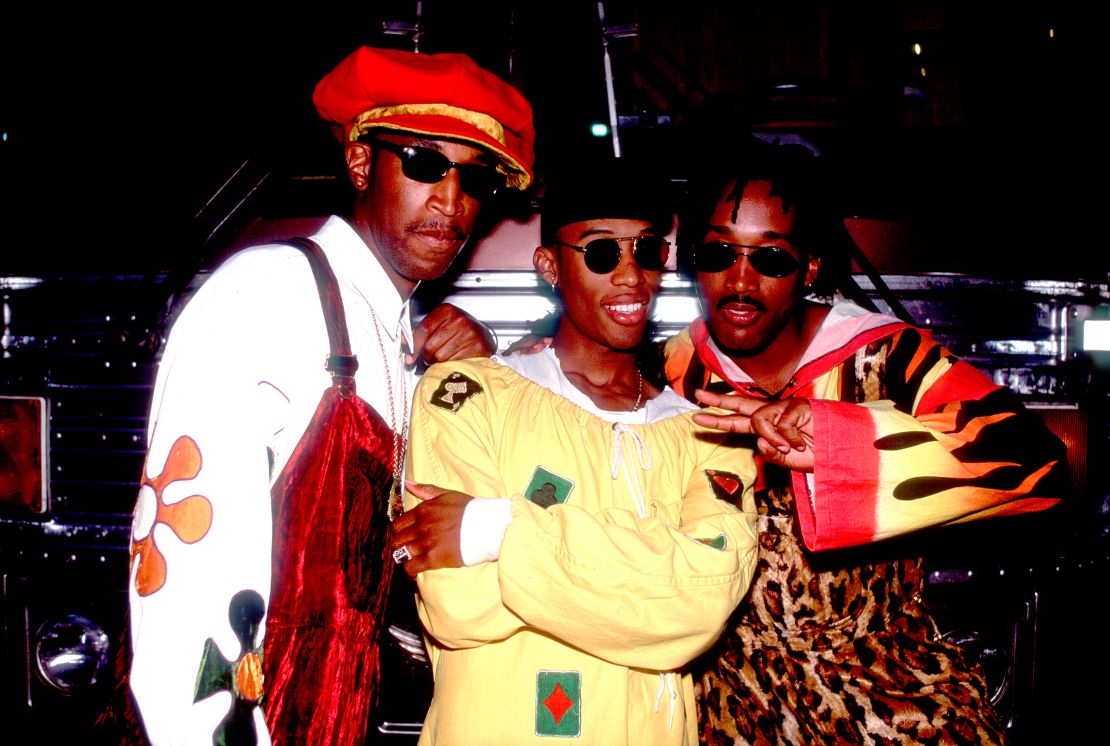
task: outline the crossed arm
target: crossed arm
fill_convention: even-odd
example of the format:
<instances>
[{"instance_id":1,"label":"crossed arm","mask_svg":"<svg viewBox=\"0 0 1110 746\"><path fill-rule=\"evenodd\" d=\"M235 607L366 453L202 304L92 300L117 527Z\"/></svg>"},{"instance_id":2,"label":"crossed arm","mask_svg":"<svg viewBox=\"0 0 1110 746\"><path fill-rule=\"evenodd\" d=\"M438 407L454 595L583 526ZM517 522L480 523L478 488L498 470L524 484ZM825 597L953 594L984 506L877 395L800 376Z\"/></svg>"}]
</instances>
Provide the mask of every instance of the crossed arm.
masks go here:
<instances>
[{"instance_id":1,"label":"crossed arm","mask_svg":"<svg viewBox=\"0 0 1110 746\"><path fill-rule=\"evenodd\" d=\"M755 535L751 499L754 471L749 450L690 441L677 452L668 447L665 483L683 474L656 515L643 516L605 495L624 490L624 479L610 480L610 474L574 473L564 455L536 452L535 432L550 432L552 421L526 431L520 426L506 439L495 402L515 394L489 390L496 383L480 378L486 392L469 400L455 413L428 404L429 396L444 375L435 365L420 383L423 395L415 401L409 475L423 483L409 482L405 513L394 521L393 547L406 546L414 557L403 568L418 581L420 615L430 635L446 647L465 648L496 641L525 628L536 630L609 660L660 670L683 664L713 639L748 586L755 563ZM495 560L463 566L460 528L474 494L507 511L509 520ZM548 467L577 480L573 501L544 508L520 495L538 456ZM713 467L737 474L745 508L717 498L708 475ZM605 452L586 445L577 449L579 455ZM704 432L715 444L725 438Z\"/></svg>"}]
</instances>

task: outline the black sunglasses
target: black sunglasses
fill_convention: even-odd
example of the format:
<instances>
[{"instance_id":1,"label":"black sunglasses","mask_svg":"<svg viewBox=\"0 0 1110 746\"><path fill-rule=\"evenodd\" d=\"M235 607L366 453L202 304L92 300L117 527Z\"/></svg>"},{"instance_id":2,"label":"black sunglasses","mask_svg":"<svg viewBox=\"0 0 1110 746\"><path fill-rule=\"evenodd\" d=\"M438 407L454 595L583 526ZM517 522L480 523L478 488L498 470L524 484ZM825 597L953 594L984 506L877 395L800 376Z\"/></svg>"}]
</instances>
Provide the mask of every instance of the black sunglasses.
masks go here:
<instances>
[{"instance_id":1,"label":"black sunglasses","mask_svg":"<svg viewBox=\"0 0 1110 746\"><path fill-rule=\"evenodd\" d=\"M734 265L740 256L746 256L754 269L759 273L768 277L783 278L796 273L802 262L785 249L775 247L742 245L720 241L711 241L695 246L693 252L693 266L697 272L720 272ZM749 251L739 251L745 248Z\"/></svg>"},{"instance_id":2,"label":"black sunglasses","mask_svg":"<svg viewBox=\"0 0 1110 746\"><path fill-rule=\"evenodd\" d=\"M492 199L505 185L504 177L491 166L476 164L462 164L451 161L442 153L434 149L413 145L403 145L383 140L373 140L371 144L397 155L400 159L402 172L406 178L422 183L434 184L446 177L451 168L455 168L459 175L459 182L461 190L473 199L482 202Z\"/></svg>"},{"instance_id":3,"label":"black sunglasses","mask_svg":"<svg viewBox=\"0 0 1110 746\"><path fill-rule=\"evenodd\" d=\"M585 263L588 269L597 274L605 274L613 271L619 265L621 253L620 241L633 241L632 257L641 269L652 271L662 271L665 264L669 242L663 238L651 235L637 237L599 238L588 241L584 247L555 240L554 243L583 253Z\"/></svg>"}]
</instances>

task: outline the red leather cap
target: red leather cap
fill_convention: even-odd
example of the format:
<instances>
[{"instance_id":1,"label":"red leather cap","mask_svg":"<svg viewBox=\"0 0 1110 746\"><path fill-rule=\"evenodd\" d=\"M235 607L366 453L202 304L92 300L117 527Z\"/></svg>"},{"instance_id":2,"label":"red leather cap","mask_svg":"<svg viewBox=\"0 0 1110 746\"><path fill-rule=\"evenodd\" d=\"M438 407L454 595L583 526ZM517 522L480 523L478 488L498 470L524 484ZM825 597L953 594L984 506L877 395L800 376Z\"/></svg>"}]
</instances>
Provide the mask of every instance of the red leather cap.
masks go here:
<instances>
[{"instance_id":1,"label":"red leather cap","mask_svg":"<svg viewBox=\"0 0 1110 746\"><path fill-rule=\"evenodd\" d=\"M343 129L346 139L353 140L373 129L384 129L465 141L487 149L499 158L498 170L505 174L508 187L524 190L532 183L535 135L531 107L521 93L494 74L478 66L470 57L458 53L422 54L399 50L359 47L316 84L312 98L321 117Z\"/></svg>"}]
</instances>

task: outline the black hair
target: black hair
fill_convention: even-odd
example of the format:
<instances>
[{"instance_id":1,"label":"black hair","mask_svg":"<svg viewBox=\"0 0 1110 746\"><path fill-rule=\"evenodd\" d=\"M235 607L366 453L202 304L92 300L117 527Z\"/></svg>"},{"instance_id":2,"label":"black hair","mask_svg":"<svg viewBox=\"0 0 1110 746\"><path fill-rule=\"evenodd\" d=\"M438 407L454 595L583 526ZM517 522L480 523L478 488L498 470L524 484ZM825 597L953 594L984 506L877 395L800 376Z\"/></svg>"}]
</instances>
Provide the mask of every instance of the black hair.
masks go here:
<instances>
[{"instance_id":1,"label":"black hair","mask_svg":"<svg viewBox=\"0 0 1110 746\"><path fill-rule=\"evenodd\" d=\"M781 198L784 209L796 209L795 230L791 242L807 256L821 258L821 268L810 290L817 295L830 295L836 290L842 277L849 271L852 239L844 223L845 214L840 206L825 163L809 149L798 144L770 143L753 136L741 144L729 157L718 159L691 173L687 192L679 208L678 247L678 267L681 272L693 277L690 255L693 247L705 235L712 212L723 199L732 199L738 208L745 186L752 181L768 181L771 185L771 195Z\"/></svg>"},{"instance_id":2,"label":"black hair","mask_svg":"<svg viewBox=\"0 0 1110 746\"><path fill-rule=\"evenodd\" d=\"M674 220L674 201L669 182L658 169L645 161L625 156L621 158L600 158L562 163L545 176L540 215L541 245L552 246L556 232L566 225L582 221L609 218L637 219L648 222L660 236L670 233Z\"/></svg>"}]
</instances>

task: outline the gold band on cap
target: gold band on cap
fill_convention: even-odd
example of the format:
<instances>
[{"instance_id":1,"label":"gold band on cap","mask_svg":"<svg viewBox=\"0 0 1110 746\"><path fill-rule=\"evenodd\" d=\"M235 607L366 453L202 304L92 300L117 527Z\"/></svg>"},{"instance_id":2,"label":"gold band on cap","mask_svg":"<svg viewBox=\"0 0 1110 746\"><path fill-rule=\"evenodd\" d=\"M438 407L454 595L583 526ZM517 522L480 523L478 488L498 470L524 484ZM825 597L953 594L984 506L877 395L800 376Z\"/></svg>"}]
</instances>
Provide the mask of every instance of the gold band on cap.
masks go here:
<instances>
[{"instance_id":1,"label":"gold band on cap","mask_svg":"<svg viewBox=\"0 0 1110 746\"><path fill-rule=\"evenodd\" d=\"M361 114L356 118L348 136L350 140L354 141L372 127L372 122L386 117L410 115L426 116L431 115L444 116L463 121L489 136L502 145L506 145L503 127L497 120L486 114L445 104L404 104L400 105L374 107Z\"/></svg>"},{"instance_id":2,"label":"gold band on cap","mask_svg":"<svg viewBox=\"0 0 1110 746\"><path fill-rule=\"evenodd\" d=\"M444 104L412 104L404 105L374 107L356 118L348 134L348 140L354 141L374 128L427 135L435 138L444 136L442 132L408 124L401 126L385 120L389 117L404 115L434 115L450 117L469 124L496 141L502 147L496 148L481 140L460 134L453 134L449 137L469 142L479 147L492 150L498 158L497 170L506 176L508 187L520 190L526 189L532 181L529 172L511 153L504 140L504 129L498 121L488 115Z\"/></svg>"}]
</instances>

